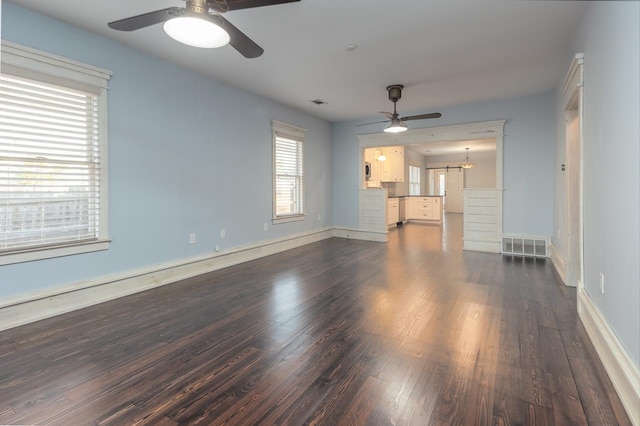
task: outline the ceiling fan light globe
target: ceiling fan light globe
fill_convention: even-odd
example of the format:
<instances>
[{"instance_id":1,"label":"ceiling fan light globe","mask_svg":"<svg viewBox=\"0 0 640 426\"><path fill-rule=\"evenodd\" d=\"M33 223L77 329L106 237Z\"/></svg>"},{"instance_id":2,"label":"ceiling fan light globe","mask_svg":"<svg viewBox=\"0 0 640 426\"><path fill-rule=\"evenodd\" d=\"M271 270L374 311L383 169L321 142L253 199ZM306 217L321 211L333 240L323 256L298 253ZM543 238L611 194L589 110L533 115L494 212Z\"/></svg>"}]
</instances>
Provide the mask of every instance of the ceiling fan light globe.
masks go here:
<instances>
[{"instance_id":1,"label":"ceiling fan light globe","mask_svg":"<svg viewBox=\"0 0 640 426\"><path fill-rule=\"evenodd\" d=\"M403 122L397 119L392 119L391 123L388 127L384 129L384 132L391 133L399 133L408 130L407 125Z\"/></svg>"},{"instance_id":2,"label":"ceiling fan light globe","mask_svg":"<svg viewBox=\"0 0 640 426\"><path fill-rule=\"evenodd\" d=\"M201 18L192 16L184 16L171 19L165 22L163 28L167 35L181 43L195 47L202 48L216 48L221 47L229 43L230 37L226 31L217 25L205 18Z\"/></svg>"}]
</instances>

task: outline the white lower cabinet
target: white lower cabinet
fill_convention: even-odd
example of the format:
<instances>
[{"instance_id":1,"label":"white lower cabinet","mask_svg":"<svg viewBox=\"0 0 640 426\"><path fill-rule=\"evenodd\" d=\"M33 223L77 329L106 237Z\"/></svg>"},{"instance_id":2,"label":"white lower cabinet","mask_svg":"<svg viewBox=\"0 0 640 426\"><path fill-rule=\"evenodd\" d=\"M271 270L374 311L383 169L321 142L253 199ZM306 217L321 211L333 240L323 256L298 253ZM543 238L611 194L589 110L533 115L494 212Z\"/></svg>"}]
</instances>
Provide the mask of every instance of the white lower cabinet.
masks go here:
<instances>
[{"instance_id":1,"label":"white lower cabinet","mask_svg":"<svg viewBox=\"0 0 640 426\"><path fill-rule=\"evenodd\" d=\"M399 220L399 198L389 198L387 201L387 222L388 226L396 225Z\"/></svg>"},{"instance_id":2,"label":"white lower cabinet","mask_svg":"<svg viewBox=\"0 0 640 426\"><path fill-rule=\"evenodd\" d=\"M406 220L420 220L442 222L442 197L406 197Z\"/></svg>"}]
</instances>

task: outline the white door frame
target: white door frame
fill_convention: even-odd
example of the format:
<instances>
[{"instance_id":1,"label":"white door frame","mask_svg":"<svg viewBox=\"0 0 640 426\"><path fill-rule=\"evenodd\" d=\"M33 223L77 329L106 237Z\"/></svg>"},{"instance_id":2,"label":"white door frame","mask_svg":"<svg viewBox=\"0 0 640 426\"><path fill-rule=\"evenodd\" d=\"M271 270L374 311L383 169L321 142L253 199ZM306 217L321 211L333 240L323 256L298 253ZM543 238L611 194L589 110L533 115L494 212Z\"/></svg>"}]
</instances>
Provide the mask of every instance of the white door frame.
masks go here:
<instances>
[{"instance_id":1,"label":"white door frame","mask_svg":"<svg viewBox=\"0 0 640 426\"><path fill-rule=\"evenodd\" d=\"M578 236L569 236L569 230L571 226L571 221L577 219L570 217L570 206L569 187L572 183L569 178L569 173L565 173L566 193L567 191L565 210L566 208L567 248L567 258L562 273L566 285L575 285L580 289L584 288L584 240L583 177L584 173L583 160L583 123L584 119L583 100L583 73L584 53L577 53L574 58L567 73L562 87L563 105L563 111L566 118L568 111L577 109L578 129L578 136L579 158L575 159L565 158L570 167L575 166L579 167L578 192ZM579 242L579 251L576 259L570 249L571 239L577 237ZM566 278L572 278L572 274L568 273L574 265L580 269L577 282L568 282ZM565 154L569 149L568 141L565 136ZM566 136L567 125L565 125L565 134ZM575 163L571 164L573 159Z\"/></svg>"}]
</instances>

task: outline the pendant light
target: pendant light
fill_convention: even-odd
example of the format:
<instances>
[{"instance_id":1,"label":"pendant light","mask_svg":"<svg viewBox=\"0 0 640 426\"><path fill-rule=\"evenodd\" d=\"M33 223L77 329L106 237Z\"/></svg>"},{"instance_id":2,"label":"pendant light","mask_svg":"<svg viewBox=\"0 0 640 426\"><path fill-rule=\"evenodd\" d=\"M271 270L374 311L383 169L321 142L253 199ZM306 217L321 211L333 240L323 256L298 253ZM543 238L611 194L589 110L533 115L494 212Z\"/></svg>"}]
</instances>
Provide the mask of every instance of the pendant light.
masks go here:
<instances>
[{"instance_id":1,"label":"pendant light","mask_svg":"<svg viewBox=\"0 0 640 426\"><path fill-rule=\"evenodd\" d=\"M466 156L465 161L458 165L464 169L469 169L475 166L476 164L470 161L469 158L469 149L471 148L465 148L466 150Z\"/></svg>"}]
</instances>

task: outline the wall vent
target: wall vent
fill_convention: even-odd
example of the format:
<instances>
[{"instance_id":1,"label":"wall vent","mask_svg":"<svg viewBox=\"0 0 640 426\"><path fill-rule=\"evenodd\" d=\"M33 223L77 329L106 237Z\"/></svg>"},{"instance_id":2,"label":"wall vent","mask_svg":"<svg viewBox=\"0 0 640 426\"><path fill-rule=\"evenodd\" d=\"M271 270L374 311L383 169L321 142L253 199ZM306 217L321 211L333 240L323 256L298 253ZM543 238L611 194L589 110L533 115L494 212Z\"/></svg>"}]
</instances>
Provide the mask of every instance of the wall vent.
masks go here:
<instances>
[{"instance_id":1,"label":"wall vent","mask_svg":"<svg viewBox=\"0 0 640 426\"><path fill-rule=\"evenodd\" d=\"M502 235L502 254L522 256L533 257L549 257L549 246L550 238L548 237L525 236L513 235Z\"/></svg>"}]
</instances>

